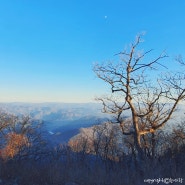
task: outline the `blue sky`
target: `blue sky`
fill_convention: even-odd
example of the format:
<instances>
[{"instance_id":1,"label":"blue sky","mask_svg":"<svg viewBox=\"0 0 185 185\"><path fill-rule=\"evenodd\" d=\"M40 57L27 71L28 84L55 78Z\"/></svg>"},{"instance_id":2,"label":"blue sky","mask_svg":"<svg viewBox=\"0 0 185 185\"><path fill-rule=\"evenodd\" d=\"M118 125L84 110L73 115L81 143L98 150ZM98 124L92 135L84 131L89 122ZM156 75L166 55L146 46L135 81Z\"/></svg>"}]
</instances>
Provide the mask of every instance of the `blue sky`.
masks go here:
<instances>
[{"instance_id":1,"label":"blue sky","mask_svg":"<svg viewBox=\"0 0 185 185\"><path fill-rule=\"evenodd\" d=\"M97 79L92 70L94 62L104 62L115 59L114 54L120 51L135 38L136 34L146 30L146 34L144 38L143 49L155 49L154 54L158 54L165 49L171 60L178 54L185 56L185 0L174 1L170 0L157 0L153 1L143 0L92 0L67 0L33 0L29 1L23 0L0 0L0 102L92 102L94 98L106 92L107 88L101 80ZM176 66L173 62L168 65L174 70Z\"/></svg>"}]
</instances>

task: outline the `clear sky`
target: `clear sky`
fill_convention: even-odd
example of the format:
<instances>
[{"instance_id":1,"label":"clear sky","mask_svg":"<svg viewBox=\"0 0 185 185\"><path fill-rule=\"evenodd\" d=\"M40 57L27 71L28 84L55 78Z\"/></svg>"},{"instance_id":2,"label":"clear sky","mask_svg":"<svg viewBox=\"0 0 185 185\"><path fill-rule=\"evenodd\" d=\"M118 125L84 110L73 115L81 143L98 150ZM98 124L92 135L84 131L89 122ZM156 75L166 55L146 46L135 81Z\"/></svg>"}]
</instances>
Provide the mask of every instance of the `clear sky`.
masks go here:
<instances>
[{"instance_id":1,"label":"clear sky","mask_svg":"<svg viewBox=\"0 0 185 185\"><path fill-rule=\"evenodd\" d=\"M154 49L159 53L165 49L169 56L173 58L179 54L185 55L185 1L183 0L117 0L14 0L0 0L0 102L89 102L93 101L95 96L101 95L105 92L106 88L101 80L97 79L92 70L94 62L104 62L110 60L114 60L114 54L120 51L135 38L136 34L146 30L145 42L142 49ZM175 65L170 67L175 69Z\"/></svg>"}]
</instances>

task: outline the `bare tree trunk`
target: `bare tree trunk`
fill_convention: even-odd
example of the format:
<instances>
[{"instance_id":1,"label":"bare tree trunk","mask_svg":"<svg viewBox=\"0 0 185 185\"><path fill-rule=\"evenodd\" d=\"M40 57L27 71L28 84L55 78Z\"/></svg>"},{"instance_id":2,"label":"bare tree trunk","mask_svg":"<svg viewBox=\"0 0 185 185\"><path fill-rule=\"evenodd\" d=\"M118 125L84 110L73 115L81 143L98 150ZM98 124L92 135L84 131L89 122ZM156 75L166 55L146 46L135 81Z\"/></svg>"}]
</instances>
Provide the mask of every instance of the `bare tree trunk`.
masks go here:
<instances>
[{"instance_id":1,"label":"bare tree trunk","mask_svg":"<svg viewBox=\"0 0 185 185\"><path fill-rule=\"evenodd\" d=\"M185 99L185 82L184 73L178 73L174 74L170 73L163 75L160 79L158 75L157 78L152 80L147 80L146 76L151 74L149 73L145 76L147 70L159 69L157 67L167 68L158 61L167 57L164 53L163 53L153 60L145 61L144 57L153 50L150 50L142 53L136 50L137 46L142 42L141 35L139 35L129 49L119 53L121 60L120 62L113 63L109 63L106 65L96 65L94 70L98 77L110 85L111 91L111 98L98 98L103 104L103 112L113 114L116 116L117 123L119 123L123 134L127 136L132 135L134 139L134 144L140 159L144 158L143 142L141 138L142 136L147 135L150 140L151 147L149 152L151 156L155 156L155 149L156 145L155 136L156 131L160 129L171 119L172 115L176 109L179 102ZM123 119L123 115L126 110L130 111L131 115L131 125L129 130ZM153 138L149 138L151 134ZM150 84L155 84L154 86Z\"/></svg>"}]
</instances>

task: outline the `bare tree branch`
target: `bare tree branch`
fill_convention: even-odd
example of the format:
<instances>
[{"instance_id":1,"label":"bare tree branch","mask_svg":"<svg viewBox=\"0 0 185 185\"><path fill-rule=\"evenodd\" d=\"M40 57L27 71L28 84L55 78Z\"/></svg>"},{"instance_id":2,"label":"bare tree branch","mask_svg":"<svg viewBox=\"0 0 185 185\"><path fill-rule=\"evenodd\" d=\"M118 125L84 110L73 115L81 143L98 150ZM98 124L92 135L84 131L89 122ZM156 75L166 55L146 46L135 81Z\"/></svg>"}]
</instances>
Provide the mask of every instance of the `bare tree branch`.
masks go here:
<instances>
[{"instance_id":1,"label":"bare tree branch","mask_svg":"<svg viewBox=\"0 0 185 185\"><path fill-rule=\"evenodd\" d=\"M153 60L147 63L144 59L146 55L153 51L149 50L142 54L138 52L137 48L141 42L142 35L139 35L134 43L130 46L130 50L121 52L117 54L122 57L120 63L110 63L106 65L95 65L94 70L98 77L110 85L110 87L112 94L110 98L99 98L103 105L103 112L113 114L117 117L117 123L119 123L123 134L126 135L132 135L134 138L135 145L137 149L138 153L142 153L142 142L146 143L147 141L148 134L155 136L156 131L162 128L171 118L177 106L181 101L185 99L185 76L181 73L174 73L176 74L169 73L166 75L162 75L162 78L156 77L158 78L152 80L154 86L152 86L151 81L147 80L146 73L146 69L157 69L156 66L162 67L168 70L168 69L165 65L160 62L169 56L163 53ZM133 131L125 130L125 123L122 117L123 114L126 110L130 112L131 118L131 122ZM178 62L185 67L185 65L182 58L178 58ZM116 99L116 95L118 95L122 98Z\"/></svg>"}]
</instances>

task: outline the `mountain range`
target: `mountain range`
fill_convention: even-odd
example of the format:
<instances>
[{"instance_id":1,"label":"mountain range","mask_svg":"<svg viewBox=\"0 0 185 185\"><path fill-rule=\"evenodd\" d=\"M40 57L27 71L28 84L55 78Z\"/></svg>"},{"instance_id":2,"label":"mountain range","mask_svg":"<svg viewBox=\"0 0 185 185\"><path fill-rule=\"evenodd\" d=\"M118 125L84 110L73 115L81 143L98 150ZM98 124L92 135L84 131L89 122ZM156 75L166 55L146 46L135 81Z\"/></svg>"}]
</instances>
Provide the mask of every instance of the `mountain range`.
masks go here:
<instances>
[{"instance_id":1,"label":"mountain range","mask_svg":"<svg viewBox=\"0 0 185 185\"><path fill-rule=\"evenodd\" d=\"M79 133L80 128L85 127L89 127L96 124L100 124L102 122L107 119L108 115L103 114L101 111L101 104L95 103L0 103L0 110L5 112L19 116L29 116L33 119L43 121L45 128L48 134L48 139L53 143L63 143L67 142L70 138Z\"/></svg>"},{"instance_id":2,"label":"mountain range","mask_svg":"<svg viewBox=\"0 0 185 185\"><path fill-rule=\"evenodd\" d=\"M79 133L80 128L86 128L104 122L111 117L110 115L101 113L102 105L98 103L0 103L0 111L2 111L19 116L26 115L30 116L32 119L44 121L43 122L48 135L48 139L54 143L58 144L59 143L63 143L68 142L70 138ZM165 127L170 130L173 125L180 122L184 120L185 105L179 105L172 118L169 122ZM130 115L127 111L126 116Z\"/></svg>"}]
</instances>

